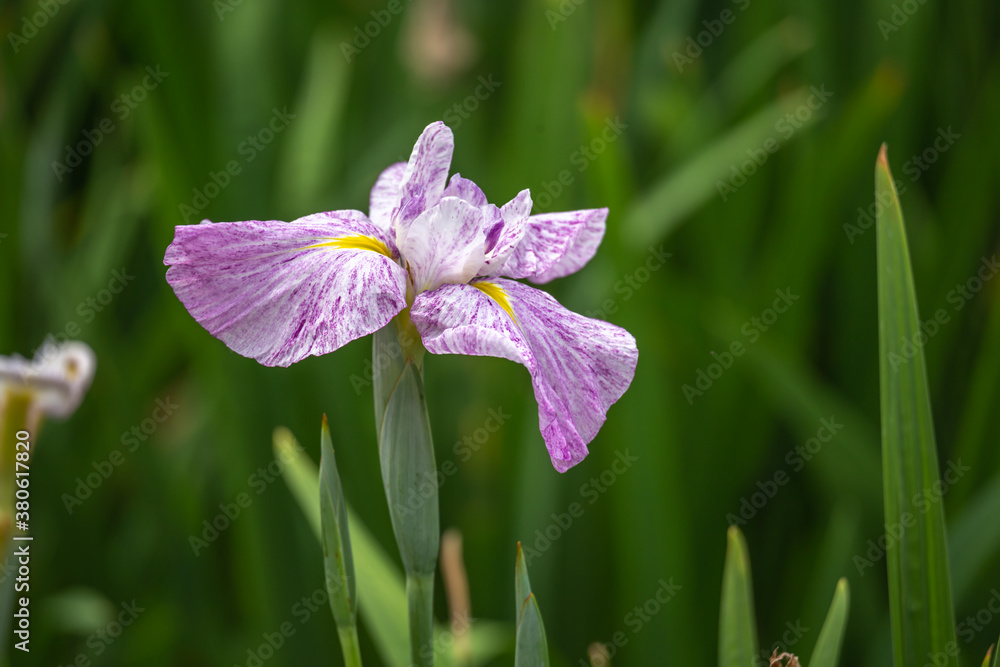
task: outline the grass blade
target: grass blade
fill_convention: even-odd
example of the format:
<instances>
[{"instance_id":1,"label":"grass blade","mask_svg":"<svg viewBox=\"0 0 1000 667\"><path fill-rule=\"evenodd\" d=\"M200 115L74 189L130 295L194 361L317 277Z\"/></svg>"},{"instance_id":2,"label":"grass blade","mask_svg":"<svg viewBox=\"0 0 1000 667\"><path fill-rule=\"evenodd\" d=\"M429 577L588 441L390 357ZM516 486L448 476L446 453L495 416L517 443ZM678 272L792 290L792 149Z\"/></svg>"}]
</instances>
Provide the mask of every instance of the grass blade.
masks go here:
<instances>
[{"instance_id":1,"label":"grass blade","mask_svg":"<svg viewBox=\"0 0 1000 667\"><path fill-rule=\"evenodd\" d=\"M547 667L549 662L547 642L541 615L535 596L532 592L520 543L518 542L515 571L515 588L517 604L516 608L517 618L515 660L515 667Z\"/></svg>"},{"instance_id":2,"label":"grass blade","mask_svg":"<svg viewBox=\"0 0 1000 667\"><path fill-rule=\"evenodd\" d=\"M728 542L722 592L719 644L719 667L755 667L757 654L757 640L749 559L744 539L737 527L733 526L727 531Z\"/></svg>"},{"instance_id":3,"label":"grass blade","mask_svg":"<svg viewBox=\"0 0 1000 667\"><path fill-rule=\"evenodd\" d=\"M840 650L847 621L849 606L849 587L846 579L842 578L837 585L835 594L812 656L809 667L836 667L839 658Z\"/></svg>"},{"instance_id":4,"label":"grass blade","mask_svg":"<svg viewBox=\"0 0 1000 667\"><path fill-rule=\"evenodd\" d=\"M939 665L957 666L952 602L943 510L939 497L932 488L940 479L925 365L919 316L903 219L884 144L876 164L876 200L880 203L877 219L877 260L884 507L887 545L886 554L888 571L894 664L899 667L922 664L932 659Z\"/></svg>"}]
</instances>

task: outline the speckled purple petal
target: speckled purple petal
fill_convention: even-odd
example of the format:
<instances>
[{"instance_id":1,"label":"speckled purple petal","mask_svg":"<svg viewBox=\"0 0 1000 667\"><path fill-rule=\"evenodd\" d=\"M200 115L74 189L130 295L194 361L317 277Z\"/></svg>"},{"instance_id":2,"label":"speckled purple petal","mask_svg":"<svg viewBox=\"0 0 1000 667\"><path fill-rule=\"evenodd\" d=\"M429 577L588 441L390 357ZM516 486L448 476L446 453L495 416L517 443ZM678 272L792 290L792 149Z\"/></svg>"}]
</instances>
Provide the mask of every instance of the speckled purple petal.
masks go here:
<instances>
[{"instance_id":1,"label":"speckled purple petal","mask_svg":"<svg viewBox=\"0 0 1000 667\"><path fill-rule=\"evenodd\" d=\"M514 278L526 278L538 283L544 283L574 273L584 266L594 255L603 238L608 208L539 214L528 218L525 235L498 274Z\"/></svg>"},{"instance_id":2,"label":"speckled purple petal","mask_svg":"<svg viewBox=\"0 0 1000 667\"><path fill-rule=\"evenodd\" d=\"M371 190L370 199L369 217L372 223L382 231L388 238L392 238L392 221L393 213L400 207L402 198L401 191L402 179L407 165L403 161L394 164L382 171Z\"/></svg>"},{"instance_id":3,"label":"speckled purple petal","mask_svg":"<svg viewBox=\"0 0 1000 667\"><path fill-rule=\"evenodd\" d=\"M178 226L164 259L167 281L193 317L234 351L268 366L287 366L310 355L323 355L382 327L405 307L406 273L393 259L372 250L309 246L330 243L331 239L363 235L386 243L389 239L359 211L338 211L307 216L290 223L275 221L251 221Z\"/></svg>"},{"instance_id":4,"label":"speckled purple petal","mask_svg":"<svg viewBox=\"0 0 1000 667\"><path fill-rule=\"evenodd\" d=\"M480 188L472 181L462 177L457 173L451 177L448 185L443 192L441 196L453 196L462 199L475 206L483 206L487 204L487 198Z\"/></svg>"},{"instance_id":5,"label":"speckled purple petal","mask_svg":"<svg viewBox=\"0 0 1000 667\"><path fill-rule=\"evenodd\" d=\"M427 126L417 140L403 174L401 185L401 194L403 205L411 198L422 197L427 208L436 204L441 197L447 181L447 176L453 153L454 141L451 129L442 122L438 121ZM413 218L402 220L404 226L409 224Z\"/></svg>"},{"instance_id":6,"label":"speckled purple petal","mask_svg":"<svg viewBox=\"0 0 1000 667\"><path fill-rule=\"evenodd\" d=\"M420 214L436 205L442 196L453 151L453 136L450 129L440 121L427 126L418 139L404 170L400 187L401 202L398 209L393 212L392 230L398 247L400 234L405 232Z\"/></svg>"},{"instance_id":7,"label":"speckled purple petal","mask_svg":"<svg viewBox=\"0 0 1000 667\"><path fill-rule=\"evenodd\" d=\"M445 197L435 206L422 213L407 229L397 229L397 244L407 263L417 293L435 288L444 283L467 283L474 277L484 261L485 234L482 210L457 197Z\"/></svg>"},{"instance_id":8,"label":"speckled purple petal","mask_svg":"<svg viewBox=\"0 0 1000 667\"><path fill-rule=\"evenodd\" d=\"M494 206L489 207L496 211L495 222L486 224L487 232L486 259L478 275L483 276L492 276L500 274L509 258L525 235L527 222L532 206L532 202L529 190L525 189L509 202L499 209Z\"/></svg>"},{"instance_id":9,"label":"speckled purple petal","mask_svg":"<svg viewBox=\"0 0 1000 667\"><path fill-rule=\"evenodd\" d=\"M539 410L539 426L554 467L562 473L583 459L588 453L587 447L605 421L608 408L621 397L633 379L638 355L634 338L625 330L600 320L590 319L567 310L545 292L510 280L494 279L489 282L501 288L516 320L494 299L472 285L447 285L419 295L411 308L411 316L428 351L440 354L459 354L502 357L523 364L529 371Z\"/></svg>"}]
</instances>

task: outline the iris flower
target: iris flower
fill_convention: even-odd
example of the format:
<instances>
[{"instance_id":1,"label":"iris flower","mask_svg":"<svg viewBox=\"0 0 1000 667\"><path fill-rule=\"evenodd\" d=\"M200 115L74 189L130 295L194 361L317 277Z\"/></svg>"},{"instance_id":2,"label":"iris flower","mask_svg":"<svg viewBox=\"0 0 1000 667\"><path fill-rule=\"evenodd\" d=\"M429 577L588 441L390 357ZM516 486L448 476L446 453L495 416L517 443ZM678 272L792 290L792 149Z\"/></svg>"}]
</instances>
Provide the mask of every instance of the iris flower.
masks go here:
<instances>
[{"instance_id":1,"label":"iris flower","mask_svg":"<svg viewBox=\"0 0 1000 667\"><path fill-rule=\"evenodd\" d=\"M77 409L90 386L96 369L96 357L91 348L84 343L76 341L69 341L59 344L49 341L37 350L34 359L30 361L18 355L0 357L0 418L5 414L5 409L12 400L24 401L27 408L26 419L29 432L37 428L43 416L67 418Z\"/></svg>"},{"instance_id":2,"label":"iris flower","mask_svg":"<svg viewBox=\"0 0 1000 667\"><path fill-rule=\"evenodd\" d=\"M178 226L165 255L168 282L194 319L237 353L269 366L287 366L308 356L326 354L387 325L397 315L410 318L427 352L502 357L527 367L538 404L540 430L555 468L562 473L584 458L611 405L621 397L633 379L638 355L634 338L622 328L566 310L548 294L517 280L545 283L578 271L594 255L605 231L607 208L531 215L532 200L526 189L500 208L490 203L477 185L457 174L448 180L454 136L442 122L434 122L422 132L407 163L395 163L382 172L371 190L369 215L351 209L318 213L291 221L248 221Z\"/></svg>"}]
</instances>

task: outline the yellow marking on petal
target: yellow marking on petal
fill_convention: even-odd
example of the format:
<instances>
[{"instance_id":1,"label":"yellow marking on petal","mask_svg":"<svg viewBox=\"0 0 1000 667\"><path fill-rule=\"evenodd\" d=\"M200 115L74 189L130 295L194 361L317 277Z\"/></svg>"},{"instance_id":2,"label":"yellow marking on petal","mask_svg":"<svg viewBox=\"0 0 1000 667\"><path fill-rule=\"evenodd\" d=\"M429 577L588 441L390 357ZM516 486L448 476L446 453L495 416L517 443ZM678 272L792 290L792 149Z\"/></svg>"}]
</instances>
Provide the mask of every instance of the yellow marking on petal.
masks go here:
<instances>
[{"instance_id":1,"label":"yellow marking on petal","mask_svg":"<svg viewBox=\"0 0 1000 667\"><path fill-rule=\"evenodd\" d=\"M496 302L511 318L515 325L520 326L518 321L509 302L506 292L498 284L487 282L477 282L470 285L481 291Z\"/></svg>"},{"instance_id":2,"label":"yellow marking on petal","mask_svg":"<svg viewBox=\"0 0 1000 667\"><path fill-rule=\"evenodd\" d=\"M376 238L364 235L355 235L334 238L324 237L328 241L323 243L318 243L304 247L303 249L321 248L326 247L337 249L352 249L373 251L386 256L392 259L392 255L388 248L383 242Z\"/></svg>"}]
</instances>

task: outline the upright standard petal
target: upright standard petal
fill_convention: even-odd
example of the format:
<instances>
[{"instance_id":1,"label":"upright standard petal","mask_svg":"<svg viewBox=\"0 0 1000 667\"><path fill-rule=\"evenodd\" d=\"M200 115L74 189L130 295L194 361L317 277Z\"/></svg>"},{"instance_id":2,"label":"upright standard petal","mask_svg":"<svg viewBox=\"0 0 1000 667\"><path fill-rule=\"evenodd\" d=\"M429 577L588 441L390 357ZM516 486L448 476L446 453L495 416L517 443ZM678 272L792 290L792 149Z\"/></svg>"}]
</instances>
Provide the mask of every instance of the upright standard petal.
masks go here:
<instances>
[{"instance_id":1,"label":"upright standard petal","mask_svg":"<svg viewBox=\"0 0 1000 667\"><path fill-rule=\"evenodd\" d=\"M483 207L488 203L485 195L482 191L473 181L462 177L457 173L452 176L442 195L443 197L448 196L453 196L462 199L475 206Z\"/></svg>"},{"instance_id":2,"label":"upright standard petal","mask_svg":"<svg viewBox=\"0 0 1000 667\"><path fill-rule=\"evenodd\" d=\"M382 171L371 190L370 197L369 217L372 223L389 239L393 238L392 227L393 214L400 208L402 197L401 191L403 176L407 165L403 161L394 164Z\"/></svg>"},{"instance_id":3,"label":"upright standard petal","mask_svg":"<svg viewBox=\"0 0 1000 667\"><path fill-rule=\"evenodd\" d=\"M468 285L449 285L418 295L411 309L411 318L429 352L502 357L522 364L528 369L539 408L539 426L554 466L561 473L582 460L588 453L587 444L593 439L604 422L608 408L621 397L633 379L638 355L634 338L625 330L600 320L587 318L565 309L551 296L539 290L510 280L497 279Z\"/></svg>"},{"instance_id":4,"label":"upright standard petal","mask_svg":"<svg viewBox=\"0 0 1000 667\"><path fill-rule=\"evenodd\" d=\"M584 266L594 255L603 238L608 209L603 208L557 213L547 213L532 216L528 219L524 236L498 274L514 278L526 278L540 284L574 273Z\"/></svg>"},{"instance_id":5,"label":"upright standard petal","mask_svg":"<svg viewBox=\"0 0 1000 667\"><path fill-rule=\"evenodd\" d=\"M467 283L474 277L484 262L485 235L482 210L459 198L445 197L435 206L422 213L407 229L397 230L397 244L407 263L416 293L434 289L444 283Z\"/></svg>"},{"instance_id":6,"label":"upright standard petal","mask_svg":"<svg viewBox=\"0 0 1000 667\"><path fill-rule=\"evenodd\" d=\"M402 194L403 200L419 196L423 197L428 206L432 206L441 197L446 184L454 147L454 141L451 129L440 120L427 126L416 142L402 177Z\"/></svg>"},{"instance_id":7,"label":"upright standard petal","mask_svg":"<svg viewBox=\"0 0 1000 667\"><path fill-rule=\"evenodd\" d=\"M236 352L268 366L287 366L310 355L324 355L355 339L380 329L405 307L406 272L391 258L386 236L359 211L338 211L307 216L291 223L250 221L179 226L163 260L169 267L166 279L192 316L211 333Z\"/></svg>"}]
</instances>

